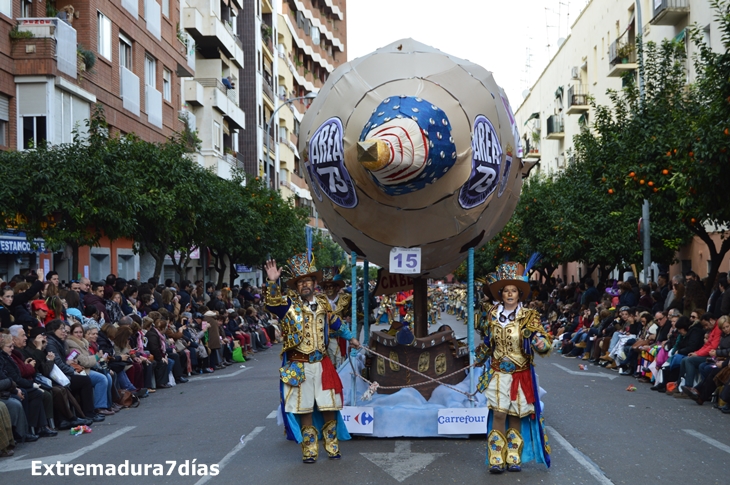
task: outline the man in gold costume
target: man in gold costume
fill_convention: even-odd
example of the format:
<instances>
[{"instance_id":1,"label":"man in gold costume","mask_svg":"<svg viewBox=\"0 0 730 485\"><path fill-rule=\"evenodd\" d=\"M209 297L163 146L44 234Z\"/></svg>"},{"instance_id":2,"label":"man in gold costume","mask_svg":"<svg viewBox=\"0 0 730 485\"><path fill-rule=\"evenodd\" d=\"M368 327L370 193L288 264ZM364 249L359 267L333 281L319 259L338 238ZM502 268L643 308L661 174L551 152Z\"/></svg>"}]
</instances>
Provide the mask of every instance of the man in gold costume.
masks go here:
<instances>
[{"instance_id":1,"label":"man in gold costume","mask_svg":"<svg viewBox=\"0 0 730 485\"><path fill-rule=\"evenodd\" d=\"M550 448L544 431L536 377L533 364L534 354L545 356L551 349L551 339L540 324L539 313L521 304L530 291L525 268L520 263L508 262L501 265L488 277L489 289L495 300L483 303L475 324L476 329L482 334L484 341L476 350L476 362L488 364L476 388L486 396L489 410L487 445L487 464L491 473L500 473L504 471L519 472L523 462L535 460L550 466Z\"/></svg>"},{"instance_id":2,"label":"man in gold costume","mask_svg":"<svg viewBox=\"0 0 730 485\"><path fill-rule=\"evenodd\" d=\"M322 279L320 285L334 315L340 318L343 324L349 325L352 319L351 308L351 295L342 291L345 285L345 281L339 267L327 267L322 269ZM329 342L327 352L336 369L343 363L346 350L346 340L336 336L337 331L330 328Z\"/></svg>"},{"instance_id":3,"label":"man in gold costume","mask_svg":"<svg viewBox=\"0 0 730 485\"><path fill-rule=\"evenodd\" d=\"M278 283L281 273L274 260L267 261L264 267L267 277L266 309L279 318L283 339L282 366L280 370L280 386L283 416L288 438L301 443L303 463L315 463L318 456L318 438L323 437L325 449L331 459L340 459L339 438L348 440L349 436L339 413L343 406L342 383L327 353L330 332L349 341L353 347L359 348L360 344L352 335L349 329L332 311L326 295L315 295L314 287L317 280L321 275L310 256L305 253L294 256L288 261L291 277L287 282L288 290L281 288Z\"/></svg>"}]
</instances>

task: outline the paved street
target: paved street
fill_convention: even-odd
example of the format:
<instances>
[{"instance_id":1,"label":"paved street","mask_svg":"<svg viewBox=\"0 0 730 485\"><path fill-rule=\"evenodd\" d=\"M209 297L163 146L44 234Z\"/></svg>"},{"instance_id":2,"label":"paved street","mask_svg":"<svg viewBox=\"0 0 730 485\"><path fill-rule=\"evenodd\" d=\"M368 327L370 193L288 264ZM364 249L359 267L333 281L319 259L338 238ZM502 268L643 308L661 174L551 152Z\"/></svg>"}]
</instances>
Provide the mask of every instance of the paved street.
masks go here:
<instances>
[{"instance_id":1,"label":"paved street","mask_svg":"<svg viewBox=\"0 0 730 485\"><path fill-rule=\"evenodd\" d=\"M552 469L527 464L520 475L490 476L484 464L485 439L379 439L357 438L342 445L344 459L333 462L324 458L314 465L301 465L299 446L286 440L272 415L278 403L276 372L279 365L278 348L257 354L256 359L209 376L192 378L189 383L150 396L138 409L126 410L93 427L92 434L73 437L64 434L17 447L16 457L0 459L1 483L90 483L95 477L31 476L31 462L81 464L162 464L165 476L153 476L151 466L146 477L104 477L104 483L200 484L205 483L286 483L296 479L297 483L410 484L476 483L581 484L699 483L703 484L726 483L730 460L730 416L724 416L707 404L699 408L694 402L660 395L639 384L636 393L624 390L635 380L591 365L585 372L578 368L579 361L555 355L537 361L541 385L547 390L545 415L552 452ZM178 466L186 460L196 460L194 466L220 464L218 477L178 476ZM446 315L442 321L453 324L459 336L465 335L465 327ZM177 460L176 470L169 476L167 460Z\"/></svg>"}]
</instances>

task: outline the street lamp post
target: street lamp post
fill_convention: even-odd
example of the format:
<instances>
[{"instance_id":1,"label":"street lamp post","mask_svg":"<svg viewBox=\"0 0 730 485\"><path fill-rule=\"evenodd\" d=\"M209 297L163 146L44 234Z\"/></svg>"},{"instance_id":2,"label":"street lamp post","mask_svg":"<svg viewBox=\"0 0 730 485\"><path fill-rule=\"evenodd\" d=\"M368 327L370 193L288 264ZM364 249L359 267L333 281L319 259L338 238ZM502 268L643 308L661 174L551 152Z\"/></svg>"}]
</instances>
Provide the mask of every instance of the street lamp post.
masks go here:
<instances>
[{"instance_id":1,"label":"street lamp post","mask_svg":"<svg viewBox=\"0 0 730 485\"><path fill-rule=\"evenodd\" d=\"M644 199L642 206L643 236L642 244L643 250L644 281L647 285L651 279L651 250L650 227L650 203L648 199ZM639 50L638 62L639 66L638 81L640 96L640 104L643 105L644 99L644 80L643 76L644 72L643 57L643 48ZM637 31L639 35L639 40L643 45L643 28L641 6L640 0L635 1L636 17L636 21L638 26Z\"/></svg>"},{"instance_id":2,"label":"street lamp post","mask_svg":"<svg viewBox=\"0 0 730 485\"><path fill-rule=\"evenodd\" d=\"M307 99L308 100L313 100L317 94L313 92L309 92L304 96L297 97L286 100L272 112L272 114L269 119L265 124L265 147L267 164L267 168L271 161L269 150L269 133L271 125L271 121L275 119L276 113L283 107L295 101Z\"/></svg>"}]
</instances>

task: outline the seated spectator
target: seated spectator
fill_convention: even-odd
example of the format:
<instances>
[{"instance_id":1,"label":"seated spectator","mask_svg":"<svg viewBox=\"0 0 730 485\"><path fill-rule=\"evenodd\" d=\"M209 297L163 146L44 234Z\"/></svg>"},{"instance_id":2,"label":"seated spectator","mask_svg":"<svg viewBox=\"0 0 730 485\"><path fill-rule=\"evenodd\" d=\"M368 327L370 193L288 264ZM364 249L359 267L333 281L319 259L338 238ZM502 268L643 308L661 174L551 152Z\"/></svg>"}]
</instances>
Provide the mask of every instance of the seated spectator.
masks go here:
<instances>
[{"instance_id":1,"label":"seated spectator","mask_svg":"<svg viewBox=\"0 0 730 485\"><path fill-rule=\"evenodd\" d=\"M19 437L21 442L30 442L38 440L40 436L29 433L28 423L21 399L23 395L12 380L4 374L2 368L0 368L0 400L5 406L10 416L11 427L14 435Z\"/></svg>"},{"instance_id":2,"label":"seated spectator","mask_svg":"<svg viewBox=\"0 0 730 485\"><path fill-rule=\"evenodd\" d=\"M20 371L20 376L31 383L35 383L36 369L35 367L36 363L34 359L25 357L21 350L26 347L27 339L23 327L19 325L14 325L9 329L13 344L13 348L10 355ZM50 392L39 388L39 386L33 386L39 389L43 396L43 403L50 428L54 429L56 428L54 420L53 399Z\"/></svg>"},{"instance_id":3,"label":"seated spectator","mask_svg":"<svg viewBox=\"0 0 730 485\"><path fill-rule=\"evenodd\" d=\"M86 417L95 422L99 422L104 421L104 416L94 412L94 394L92 382L89 376L76 374L75 369L65 362L68 351L66 344L67 333L66 332L66 326L63 321L57 319L50 322L46 328L47 346L47 351L54 354L54 362L59 368L68 378L70 382L70 389L72 393L78 394L81 407Z\"/></svg>"},{"instance_id":4,"label":"seated spectator","mask_svg":"<svg viewBox=\"0 0 730 485\"><path fill-rule=\"evenodd\" d=\"M84 308L84 315L83 328L84 330L92 328L98 330L101 328L100 319L100 314L98 310L95 306L91 305Z\"/></svg>"},{"instance_id":5,"label":"seated spectator","mask_svg":"<svg viewBox=\"0 0 730 485\"><path fill-rule=\"evenodd\" d=\"M37 435L41 437L57 436L57 432L51 429L46 414L43 399L43 394L38 385L31 381L22 377L20 370L11 356L14 345L10 334L0 334L0 380L9 378L15 388L15 394L12 398L18 399L22 402L28 424L30 428L30 434Z\"/></svg>"},{"instance_id":6,"label":"seated spectator","mask_svg":"<svg viewBox=\"0 0 730 485\"><path fill-rule=\"evenodd\" d=\"M150 318L152 318L154 322L146 332L147 344L146 348L152 355L157 363L155 370L155 375L156 387L159 389L164 389L172 387L169 383L169 376L174 366L174 360L168 357L167 339L162 331L165 329L167 322L163 322L160 318L159 312L151 312Z\"/></svg>"},{"instance_id":7,"label":"seated spectator","mask_svg":"<svg viewBox=\"0 0 730 485\"><path fill-rule=\"evenodd\" d=\"M96 308L98 312L98 321L101 325L103 319L104 323L111 321L110 317L106 312L106 306L104 300L104 284L99 282L91 282L91 292L85 295L83 301L84 305L87 309L92 306ZM86 313L83 314L87 317Z\"/></svg>"},{"instance_id":8,"label":"seated spectator","mask_svg":"<svg viewBox=\"0 0 730 485\"><path fill-rule=\"evenodd\" d=\"M679 379L681 361L689 354L697 350L703 346L704 342L704 330L700 322L691 323L689 317L680 316L675 325L678 335L671 350L669 352L670 359L662 373L662 383L676 383ZM675 391L669 390L666 394L673 395Z\"/></svg>"},{"instance_id":9,"label":"seated spectator","mask_svg":"<svg viewBox=\"0 0 730 485\"><path fill-rule=\"evenodd\" d=\"M728 366L730 354L730 318L727 316L723 316L718 320L717 325L721 330L721 337L717 347L709 352L708 359L699 365L699 370L702 380L697 386L693 387L688 384L684 386L683 392L696 401L700 405L704 402L710 400L712 395L717 388L717 384L714 378L720 371Z\"/></svg>"},{"instance_id":10,"label":"seated spectator","mask_svg":"<svg viewBox=\"0 0 730 485\"><path fill-rule=\"evenodd\" d=\"M104 373L98 363L106 361L106 357L92 354L89 349L89 343L84 337L84 328L79 324L74 324L71 328L71 333L67 338L66 342L69 353L76 351L77 355L72 362L84 369L82 372L89 376L94 387L94 401L95 413L103 415L114 415L112 401L112 389L113 383L111 375ZM88 330L91 334L96 329L90 328Z\"/></svg>"},{"instance_id":11,"label":"seated spectator","mask_svg":"<svg viewBox=\"0 0 730 485\"><path fill-rule=\"evenodd\" d=\"M0 399L0 458L14 456L15 440L13 434L11 417L7 407L4 402Z\"/></svg>"},{"instance_id":12,"label":"seated spectator","mask_svg":"<svg viewBox=\"0 0 730 485\"><path fill-rule=\"evenodd\" d=\"M709 313L705 313L701 318L699 322L703 331L704 343L699 349L692 351L686 354L685 358L681 360L678 382L678 387L683 381L683 386L693 387L699 370L700 365L706 363L711 351L716 350L719 344L722 332L713 315ZM685 393L677 392L674 397L687 397ZM697 311L693 311L692 316L696 315Z\"/></svg>"},{"instance_id":13,"label":"seated spectator","mask_svg":"<svg viewBox=\"0 0 730 485\"><path fill-rule=\"evenodd\" d=\"M57 429L65 430L75 426L90 425L94 422L86 418L82 408L68 388L51 381L52 385L50 390L53 398L53 414ZM23 356L27 359L31 359L35 362L36 372L50 380L51 372L54 366L55 354L46 351L47 339L43 328L38 327L31 330L30 337L22 351Z\"/></svg>"}]
</instances>

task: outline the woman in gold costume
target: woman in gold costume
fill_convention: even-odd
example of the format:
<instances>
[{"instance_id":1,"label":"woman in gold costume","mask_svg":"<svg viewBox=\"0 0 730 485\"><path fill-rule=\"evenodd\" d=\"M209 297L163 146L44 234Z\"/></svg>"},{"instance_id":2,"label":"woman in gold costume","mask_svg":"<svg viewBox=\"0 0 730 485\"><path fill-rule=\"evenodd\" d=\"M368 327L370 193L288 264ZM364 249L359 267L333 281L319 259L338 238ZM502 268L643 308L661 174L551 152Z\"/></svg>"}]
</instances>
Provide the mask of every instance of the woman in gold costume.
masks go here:
<instances>
[{"instance_id":1,"label":"woman in gold costume","mask_svg":"<svg viewBox=\"0 0 730 485\"><path fill-rule=\"evenodd\" d=\"M483 335L483 342L476 350L476 360L487 365L476 388L486 396L489 410L487 445L487 464L491 473L520 472L522 463L534 460L550 467L550 450L544 428L533 361L535 353L544 357L551 349L551 340L540 323L539 313L522 305L530 290L524 265L513 262L508 262L501 265L488 277L489 289L495 301L484 302L474 326Z\"/></svg>"}]
</instances>

